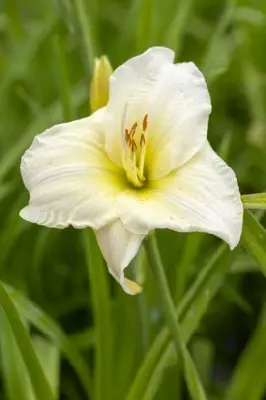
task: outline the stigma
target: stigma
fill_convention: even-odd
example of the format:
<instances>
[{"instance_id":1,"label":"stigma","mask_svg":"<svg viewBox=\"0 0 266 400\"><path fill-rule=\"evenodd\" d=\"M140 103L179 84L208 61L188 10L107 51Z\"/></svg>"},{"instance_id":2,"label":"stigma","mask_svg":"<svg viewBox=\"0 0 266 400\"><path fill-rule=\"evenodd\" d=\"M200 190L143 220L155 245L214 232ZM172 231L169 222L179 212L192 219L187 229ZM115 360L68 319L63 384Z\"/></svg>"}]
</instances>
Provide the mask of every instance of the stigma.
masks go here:
<instances>
[{"instance_id":1,"label":"stigma","mask_svg":"<svg viewBox=\"0 0 266 400\"><path fill-rule=\"evenodd\" d=\"M145 177L144 173L145 169L146 146L147 142L148 115L146 113L141 123L136 122L129 128L123 128L124 153L123 156L123 165L128 179L134 187L140 188L144 185Z\"/></svg>"}]
</instances>

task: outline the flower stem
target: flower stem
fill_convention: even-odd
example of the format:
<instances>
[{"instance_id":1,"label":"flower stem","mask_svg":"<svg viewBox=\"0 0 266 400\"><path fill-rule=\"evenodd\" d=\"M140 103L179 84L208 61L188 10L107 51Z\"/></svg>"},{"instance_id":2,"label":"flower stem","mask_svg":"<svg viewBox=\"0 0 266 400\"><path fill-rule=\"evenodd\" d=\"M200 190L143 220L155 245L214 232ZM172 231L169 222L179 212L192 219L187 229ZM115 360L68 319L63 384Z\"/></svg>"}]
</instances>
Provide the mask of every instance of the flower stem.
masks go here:
<instances>
[{"instance_id":1,"label":"flower stem","mask_svg":"<svg viewBox=\"0 0 266 400\"><path fill-rule=\"evenodd\" d=\"M181 359L187 385L192 399L195 400L206 400L206 396L198 375L196 368L182 338L180 327L176 316L175 307L170 292L165 274L157 244L155 234L151 234L146 241L146 247L149 261L153 271L158 288L162 303L162 306L166 322L176 349Z\"/></svg>"}]
</instances>

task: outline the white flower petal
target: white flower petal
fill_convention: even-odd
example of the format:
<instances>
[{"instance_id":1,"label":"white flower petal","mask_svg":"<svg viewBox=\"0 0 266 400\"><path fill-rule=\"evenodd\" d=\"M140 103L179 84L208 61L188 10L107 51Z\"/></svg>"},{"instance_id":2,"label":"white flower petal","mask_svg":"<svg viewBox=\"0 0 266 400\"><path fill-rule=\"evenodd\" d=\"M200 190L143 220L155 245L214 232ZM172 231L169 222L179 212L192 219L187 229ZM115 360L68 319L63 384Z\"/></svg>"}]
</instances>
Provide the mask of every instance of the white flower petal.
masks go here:
<instances>
[{"instance_id":1,"label":"white flower petal","mask_svg":"<svg viewBox=\"0 0 266 400\"><path fill-rule=\"evenodd\" d=\"M139 235L133 234L125 229L119 220L118 220L95 232L98 244L106 261L110 274L119 282L125 292L129 294L136 294L141 291L141 287L136 283L124 277L124 270L135 256L145 235Z\"/></svg>"},{"instance_id":2,"label":"white flower petal","mask_svg":"<svg viewBox=\"0 0 266 400\"><path fill-rule=\"evenodd\" d=\"M116 195L121 189L121 173L118 169L107 157L104 151L103 134L101 126L101 121L104 110L102 109L90 117L64 124L56 125L35 138L29 150L24 154L21 164L21 172L25 185L30 193L30 204L20 212L21 217L29 221L50 227L63 228L69 225L79 228L89 226L98 229L116 218L115 207Z\"/></svg>"},{"instance_id":3,"label":"white flower petal","mask_svg":"<svg viewBox=\"0 0 266 400\"><path fill-rule=\"evenodd\" d=\"M157 93L152 94L156 100L150 111L150 115L152 123L149 130L148 145L148 171L149 179L158 179L165 176L170 172L183 164L193 157L206 141L208 124L208 118L211 111L211 103L210 98L204 77L195 64L190 62L173 65L160 76L161 81L157 88Z\"/></svg>"},{"instance_id":4,"label":"white flower petal","mask_svg":"<svg viewBox=\"0 0 266 400\"><path fill-rule=\"evenodd\" d=\"M175 172L163 179L149 183L151 188L141 191L127 191L120 196L118 207L120 217L125 228L135 233L146 234L151 230L157 228L167 228L183 232L197 231L210 233L224 239L232 249L238 244L242 228L243 208L235 174L211 148L207 142L202 150L198 153L188 162Z\"/></svg>"},{"instance_id":5,"label":"white flower petal","mask_svg":"<svg viewBox=\"0 0 266 400\"><path fill-rule=\"evenodd\" d=\"M134 123L140 119L142 120L150 105L154 100L152 93L159 80L159 78L163 71L171 66L174 58L174 52L168 48L160 47L153 47L142 54L136 57L131 58L115 70L110 79L110 99L107 108L109 117L106 122L106 150L109 156L116 164L121 165L121 139L122 119L124 123L124 127L131 127Z\"/></svg>"},{"instance_id":6,"label":"white flower petal","mask_svg":"<svg viewBox=\"0 0 266 400\"><path fill-rule=\"evenodd\" d=\"M124 128L130 129L134 123L138 122L140 126L144 116L148 114L147 147L147 156L146 165L148 169L149 179L156 179L166 176L169 172L187 162L203 146L207 136L208 118L211 111L211 105L210 98L204 77L197 67L191 62L187 63L173 64L174 53L170 49L159 47L154 47L137 57L132 58L118 68L110 78L110 100L107 106L106 121L106 150L110 158L118 165L122 164L121 152L122 146L121 136Z\"/></svg>"}]
</instances>

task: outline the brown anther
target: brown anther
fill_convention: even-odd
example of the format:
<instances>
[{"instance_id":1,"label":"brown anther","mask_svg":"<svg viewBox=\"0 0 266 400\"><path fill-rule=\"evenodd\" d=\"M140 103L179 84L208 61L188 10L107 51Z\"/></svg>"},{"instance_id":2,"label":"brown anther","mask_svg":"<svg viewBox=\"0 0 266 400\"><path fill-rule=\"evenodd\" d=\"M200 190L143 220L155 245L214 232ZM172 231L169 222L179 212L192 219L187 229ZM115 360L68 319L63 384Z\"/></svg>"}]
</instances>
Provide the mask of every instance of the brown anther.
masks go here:
<instances>
[{"instance_id":1,"label":"brown anther","mask_svg":"<svg viewBox=\"0 0 266 400\"><path fill-rule=\"evenodd\" d=\"M145 146L146 142L144 134L141 134L140 141L140 147L143 148Z\"/></svg>"},{"instance_id":2,"label":"brown anther","mask_svg":"<svg viewBox=\"0 0 266 400\"><path fill-rule=\"evenodd\" d=\"M127 145L129 143L130 145L131 140L130 135L128 129L125 129L125 141Z\"/></svg>"},{"instance_id":3,"label":"brown anther","mask_svg":"<svg viewBox=\"0 0 266 400\"><path fill-rule=\"evenodd\" d=\"M146 132L148 124L148 114L144 114L146 115L144 116L142 126L143 124L143 132Z\"/></svg>"},{"instance_id":4,"label":"brown anther","mask_svg":"<svg viewBox=\"0 0 266 400\"><path fill-rule=\"evenodd\" d=\"M137 146L134 140L132 140L131 143L131 149L132 153L136 152L137 148Z\"/></svg>"},{"instance_id":5,"label":"brown anther","mask_svg":"<svg viewBox=\"0 0 266 400\"><path fill-rule=\"evenodd\" d=\"M134 136L138 123L136 122L135 122L132 127L129 134L131 138Z\"/></svg>"}]
</instances>

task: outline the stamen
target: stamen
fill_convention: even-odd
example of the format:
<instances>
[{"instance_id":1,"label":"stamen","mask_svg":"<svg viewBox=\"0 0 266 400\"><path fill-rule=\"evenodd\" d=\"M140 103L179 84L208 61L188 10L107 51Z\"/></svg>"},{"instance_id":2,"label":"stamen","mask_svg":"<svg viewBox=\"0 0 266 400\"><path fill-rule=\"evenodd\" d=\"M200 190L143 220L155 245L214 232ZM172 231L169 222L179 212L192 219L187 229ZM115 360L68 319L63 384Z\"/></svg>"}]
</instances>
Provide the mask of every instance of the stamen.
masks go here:
<instances>
[{"instance_id":1,"label":"stamen","mask_svg":"<svg viewBox=\"0 0 266 400\"><path fill-rule=\"evenodd\" d=\"M142 187L145 180L144 173L144 169L146 150L146 133L148 126L148 114L145 115L142 121L140 135L135 136L138 126L138 122L135 122L132 126L130 130L124 127L127 108L125 105L125 109L123 115L123 120L122 124L123 128L123 142L124 146L123 159L123 163L127 176L128 180L136 187Z\"/></svg>"},{"instance_id":2,"label":"stamen","mask_svg":"<svg viewBox=\"0 0 266 400\"><path fill-rule=\"evenodd\" d=\"M131 147L132 157L133 167L136 167L136 163L137 159L136 161L137 153L137 146L134 140L132 138Z\"/></svg>"},{"instance_id":3,"label":"stamen","mask_svg":"<svg viewBox=\"0 0 266 400\"><path fill-rule=\"evenodd\" d=\"M140 143L141 149L140 153L139 166L139 177L141 180L145 180L144 173L144 166L145 162L146 148L145 138L143 134L141 136Z\"/></svg>"},{"instance_id":4,"label":"stamen","mask_svg":"<svg viewBox=\"0 0 266 400\"><path fill-rule=\"evenodd\" d=\"M142 125L143 127L143 132L145 133L147 129L148 123L148 114L145 114Z\"/></svg>"},{"instance_id":5,"label":"stamen","mask_svg":"<svg viewBox=\"0 0 266 400\"><path fill-rule=\"evenodd\" d=\"M132 139L134 135L137 127L139 125L137 124L139 123L135 122L132 127L129 134Z\"/></svg>"},{"instance_id":6,"label":"stamen","mask_svg":"<svg viewBox=\"0 0 266 400\"><path fill-rule=\"evenodd\" d=\"M131 139L130 134L128 130L129 129L125 129L125 142L128 147L132 146L131 145Z\"/></svg>"},{"instance_id":7,"label":"stamen","mask_svg":"<svg viewBox=\"0 0 266 400\"><path fill-rule=\"evenodd\" d=\"M146 140L144 135L142 132L140 140L140 147L143 148L146 144Z\"/></svg>"},{"instance_id":8,"label":"stamen","mask_svg":"<svg viewBox=\"0 0 266 400\"><path fill-rule=\"evenodd\" d=\"M134 140L132 138L131 149L132 153L136 153L137 147L137 146Z\"/></svg>"},{"instance_id":9,"label":"stamen","mask_svg":"<svg viewBox=\"0 0 266 400\"><path fill-rule=\"evenodd\" d=\"M127 112L127 108L128 106L126 102L125 104L122 116L121 127L121 137L122 143L124 148L126 149L126 142L124 134L127 130L125 130L125 124Z\"/></svg>"}]
</instances>

